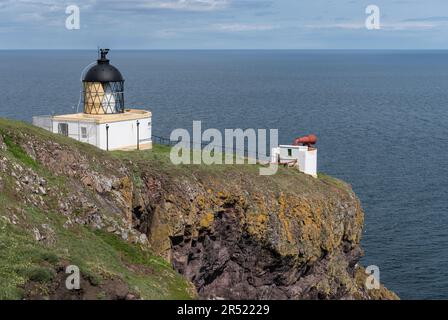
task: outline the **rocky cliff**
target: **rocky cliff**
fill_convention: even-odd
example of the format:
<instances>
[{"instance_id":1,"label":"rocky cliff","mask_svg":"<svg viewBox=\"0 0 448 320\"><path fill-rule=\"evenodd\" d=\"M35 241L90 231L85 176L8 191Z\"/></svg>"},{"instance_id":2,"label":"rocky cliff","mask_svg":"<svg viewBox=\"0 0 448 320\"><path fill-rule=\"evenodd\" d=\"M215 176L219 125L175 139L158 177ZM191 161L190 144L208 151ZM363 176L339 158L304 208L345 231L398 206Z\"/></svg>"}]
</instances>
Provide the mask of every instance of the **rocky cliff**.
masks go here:
<instances>
[{"instance_id":1,"label":"rocky cliff","mask_svg":"<svg viewBox=\"0 0 448 320\"><path fill-rule=\"evenodd\" d=\"M258 176L258 167L249 165L173 166L169 160L169 148L157 146L151 151L106 153L84 144L17 122L0 120L0 298L105 299L201 298L252 299L395 299L395 295L383 287L377 290L367 290L364 285L366 275L358 262L363 252L359 245L363 224L363 213L359 202L348 184L321 174L315 179L290 169L282 169L274 176ZM65 269L69 265L80 266L82 277L81 290L69 291L64 287Z\"/></svg>"}]
</instances>

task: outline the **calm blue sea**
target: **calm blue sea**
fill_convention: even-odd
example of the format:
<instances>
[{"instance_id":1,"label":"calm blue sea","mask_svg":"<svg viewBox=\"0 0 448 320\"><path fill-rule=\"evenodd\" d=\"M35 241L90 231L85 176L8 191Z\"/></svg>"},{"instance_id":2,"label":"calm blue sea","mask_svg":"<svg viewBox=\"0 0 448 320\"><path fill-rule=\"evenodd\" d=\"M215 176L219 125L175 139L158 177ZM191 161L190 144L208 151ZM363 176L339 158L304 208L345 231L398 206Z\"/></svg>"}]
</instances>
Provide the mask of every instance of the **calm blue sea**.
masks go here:
<instances>
[{"instance_id":1,"label":"calm blue sea","mask_svg":"<svg viewBox=\"0 0 448 320\"><path fill-rule=\"evenodd\" d=\"M350 182L362 202L366 215L363 243L366 255L362 263L379 265L381 272L381 281L404 298L448 298L448 51L110 51L111 62L121 70L126 80L125 98L128 107L150 108L153 112L153 129L155 135L168 136L174 128L191 128L192 120L203 120L203 127L224 128L279 128L281 143L289 143L296 136L312 132L319 136L319 170ZM74 112L79 99L81 69L96 58L96 50L90 51L0 51L0 116L30 121L32 115Z\"/></svg>"}]
</instances>

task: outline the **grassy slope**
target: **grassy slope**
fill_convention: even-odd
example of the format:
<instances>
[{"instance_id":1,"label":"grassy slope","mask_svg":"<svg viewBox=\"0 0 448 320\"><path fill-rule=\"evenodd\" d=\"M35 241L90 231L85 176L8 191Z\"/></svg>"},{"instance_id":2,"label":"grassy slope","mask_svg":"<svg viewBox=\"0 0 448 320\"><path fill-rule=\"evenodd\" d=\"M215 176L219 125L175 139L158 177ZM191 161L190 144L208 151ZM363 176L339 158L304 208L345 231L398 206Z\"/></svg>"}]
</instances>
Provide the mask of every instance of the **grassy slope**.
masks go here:
<instances>
[{"instance_id":1,"label":"grassy slope","mask_svg":"<svg viewBox=\"0 0 448 320\"><path fill-rule=\"evenodd\" d=\"M44 212L36 208L23 205L14 194L14 179L8 175L0 172L4 187L0 196L0 299L19 299L23 297L23 288L26 282L30 280L42 283L43 294L47 285L52 280L57 266L63 264L74 264L79 266L83 274L88 276L92 282L100 283L105 279L118 277L124 280L132 290L138 292L144 299L187 299L192 297L190 284L174 271L165 261L134 245L124 242L117 236L83 226L76 225L67 229L62 226L66 219L56 212ZM105 156L103 152L98 152L91 147L44 131L19 122L0 119L0 132L7 147L6 151L0 153L0 157L4 156L13 162L34 170L47 179L49 187L62 188L64 184L64 178L54 176L31 158L4 132L12 130L25 131L42 139L51 139L57 142L71 145L87 152L97 152L99 157ZM46 223L55 233L55 239L51 243L39 242L34 239L31 231L34 226L41 226ZM19 216L19 222L11 223L12 215ZM150 272L140 272L136 270L150 270ZM44 197L45 202L50 200Z\"/></svg>"}]
</instances>

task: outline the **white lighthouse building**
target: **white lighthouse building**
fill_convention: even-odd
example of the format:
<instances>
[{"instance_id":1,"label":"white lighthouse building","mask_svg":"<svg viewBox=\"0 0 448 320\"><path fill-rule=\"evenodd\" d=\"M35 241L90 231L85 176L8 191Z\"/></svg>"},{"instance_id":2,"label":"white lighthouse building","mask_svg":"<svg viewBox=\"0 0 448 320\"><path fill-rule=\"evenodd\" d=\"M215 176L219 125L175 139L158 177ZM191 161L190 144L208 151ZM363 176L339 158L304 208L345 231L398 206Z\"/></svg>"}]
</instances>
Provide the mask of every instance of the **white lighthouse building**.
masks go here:
<instances>
[{"instance_id":1,"label":"white lighthouse building","mask_svg":"<svg viewBox=\"0 0 448 320\"><path fill-rule=\"evenodd\" d=\"M124 79L118 69L110 64L106 56L110 50L100 49L101 55L96 64L85 73L82 80L83 84L82 100L83 112L79 113L62 115L33 117L33 124L46 129L54 133L58 133L95 146L104 150L119 150L152 149L152 130L151 111L125 108L124 99Z\"/></svg>"}]
</instances>

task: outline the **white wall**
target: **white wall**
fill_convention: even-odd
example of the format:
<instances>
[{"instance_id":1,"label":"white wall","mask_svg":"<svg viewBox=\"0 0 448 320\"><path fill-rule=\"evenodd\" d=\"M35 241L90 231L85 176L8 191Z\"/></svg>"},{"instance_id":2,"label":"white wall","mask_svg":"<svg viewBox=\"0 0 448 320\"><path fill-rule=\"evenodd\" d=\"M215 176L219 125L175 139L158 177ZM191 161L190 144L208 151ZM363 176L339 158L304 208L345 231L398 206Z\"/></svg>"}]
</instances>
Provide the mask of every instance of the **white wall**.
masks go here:
<instances>
[{"instance_id":1,"label":"white wall","mask_svg":"<svg viewBox=\"0 0 448 320\"><path fill-rule=\"evenodd\" d=\"M290 160L297 160L297 166L300 171L313 176L317 177L317 149L310 149L306 146L279 145L279 147L272 150L272 153L278 153L282 162ZM291 156L288 155L288 150L291 150Z\"/></svg>"},{"instance_id":2,"label":"white wall","mask_svg":"<svg viewBox=\"0 0 448 320\"><path fill-rule=\"evenodd\" d=\"M109 136L109 150L124 148L137 147L137 120L127 121L113 122L108 124L109 128L108 132ZM143 144L151 142L152 126L147 124L152 122L150 118L139 119L140 124L139 127L139 138L140 144ZM105 150L107 149L107 135L106 124L102 124L98 126L99 134L99 143L98 147Z\"/></svg>"},{"instance_id":3,"label":"white wall","mask_svg":"<svg viewBox=\"0 0 448 320\"><path fill-rule=\"evenodd\" d=\"M95 145L96 146L98 142L97 135L97 126L95 123L89 122L67 121L63 121L55 120L53 122L53 133L59 133L59 123L66 123L68 126L68 137L84 142ZM87 131L87 138L82 138L82 127L85 127Z\"/></svg>"},{"instance_id":4,"label":"white wall","mask_svg":"<svg viewBox=\"0 0 448 320\"><path fill-rule=\"evenodd\" d=\"M313 149L315 150L310 150L306 152L305 165L303 171L304 173L309 174L313 176L317 177L317 149Z\"/></svg>"},{"instance_id":5,"label":"white wall","mask_svg":"<svg viewBox=\"0 0 448 320\"><path fill-rule=\"evenodd\" d=\"M90 122L59 121L55 120L53 123L53 132L58 134L58 127L59 123L68 123L68 136L74 139L94 145L104 150L107 150L107 136L106 123L102 124L97 124ZM125 148L132 148L137 146L137 120L130 120L126 121L113 122L109 123L109 150ZM151 118L139 119L139 137L140 145L151 143L152 127ZM82 138L81 130L82 127L86 127L88 138Z\"/></svg>"}]
</instances>

